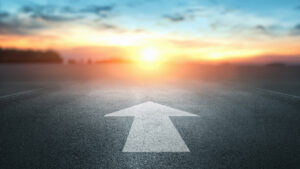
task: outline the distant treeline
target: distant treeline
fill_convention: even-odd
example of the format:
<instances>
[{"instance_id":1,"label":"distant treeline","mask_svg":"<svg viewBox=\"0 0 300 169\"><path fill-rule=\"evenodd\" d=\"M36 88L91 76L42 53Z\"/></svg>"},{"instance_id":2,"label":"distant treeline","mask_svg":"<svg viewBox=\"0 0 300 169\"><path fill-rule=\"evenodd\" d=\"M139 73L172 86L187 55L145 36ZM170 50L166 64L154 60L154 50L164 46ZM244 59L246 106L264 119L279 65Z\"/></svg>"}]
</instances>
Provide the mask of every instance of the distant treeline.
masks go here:
<instances>
[{"instance_id":1,"label":"distant treeline","mask_svg":"<svg viewBox=\"0 0 300 169\"><path fill-rule=\"evenodd\" d=\"M51 50L43 51L28 50L10 49L4 49L0 48L0 63L61 63L64 61L63 60L60 55L56 52Z\"/></svg>"},{"instance_id":2,"label":"distant treeline","mask_svg":"<svg viewBox=\"0 0 300 169\"><path fill-rule=\"evenodd\" d=\"M95 60L89 60L91 59L85 60L80 60L70 59L66 62L69 64L104 64L119 63L133 63L133 60L121 58L107 58L109 59Z\"/></svg>"}]
</instances>

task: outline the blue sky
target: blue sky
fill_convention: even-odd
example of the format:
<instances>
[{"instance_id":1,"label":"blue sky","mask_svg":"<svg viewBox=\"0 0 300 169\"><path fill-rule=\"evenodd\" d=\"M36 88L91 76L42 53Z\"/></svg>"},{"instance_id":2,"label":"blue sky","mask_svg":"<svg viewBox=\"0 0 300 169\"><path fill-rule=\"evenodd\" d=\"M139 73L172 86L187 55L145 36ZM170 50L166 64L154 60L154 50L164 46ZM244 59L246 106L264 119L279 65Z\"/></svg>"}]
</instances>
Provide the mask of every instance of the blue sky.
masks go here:
<instances>
[{"instance_id":1,"label":"blue sky","mask_svg":"<svg viewBox=\"0 0 300 169\"><path fill-rule=\"evenodd\" d=\"M1 5L0 10L2 14L7 13L11 15L21 15L23 8L28 7L35 8L35 15L42 15L37 17L42 17L46 20L52 18L52 21L64 18L66 22L74 18L74 22L78 22L78 20L91 21L99 20L105 23L114 25L118 27L129 29L147 29L154 31L200 34L201 36L201 31L205 33L210 33L211 28L217 34L211 33L213 35L219 35L220 32L216 31L216 27L228 29L221 29L221 33L230 33L231 28L238 27L248 29L257 28L262 30L263 28L286 33L297 26L300 22L300 2L296 0L266 0L262 1L258 0L245 1L235 0L155 0L151 1L145 0L112 0L106 1L92 0L88 1L80 0L68 0L64 1L58 0L12 0L8 1L1 1ZM102 15L97 15L96 12L102 13ZM87 12L83 12L85 8Z\"/></svg>"}]
</instances>

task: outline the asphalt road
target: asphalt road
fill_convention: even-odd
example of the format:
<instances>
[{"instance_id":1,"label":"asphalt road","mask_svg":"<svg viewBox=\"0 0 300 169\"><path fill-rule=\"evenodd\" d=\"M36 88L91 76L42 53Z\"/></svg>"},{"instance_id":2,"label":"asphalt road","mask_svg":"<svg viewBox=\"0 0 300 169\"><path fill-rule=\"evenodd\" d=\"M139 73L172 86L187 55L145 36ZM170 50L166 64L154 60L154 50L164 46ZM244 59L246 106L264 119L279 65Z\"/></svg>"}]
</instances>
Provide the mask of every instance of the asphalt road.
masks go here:
<instances>
[{"instance_id":1,"label":"asphalt road","mask_svg":"<svg viewBox=\"0 0 300 169\"><path fill-rule=\"evenodd\" d=\"M90 67L86 66L28 65L1 65L0 73L0 169L78 169L119 168L164 168L235 169L293 169L300 168L300 94L300 83L299 68L246 68L200 68L186 71L174 69L161 73L152 74L148 72L141 72L123 65L115 65ZM104 117L104 115L149 101L197 115L197 117L170 117L173 124L191 152L122 152L134 119L133 117Z\"/></svg>"}]
</instances>

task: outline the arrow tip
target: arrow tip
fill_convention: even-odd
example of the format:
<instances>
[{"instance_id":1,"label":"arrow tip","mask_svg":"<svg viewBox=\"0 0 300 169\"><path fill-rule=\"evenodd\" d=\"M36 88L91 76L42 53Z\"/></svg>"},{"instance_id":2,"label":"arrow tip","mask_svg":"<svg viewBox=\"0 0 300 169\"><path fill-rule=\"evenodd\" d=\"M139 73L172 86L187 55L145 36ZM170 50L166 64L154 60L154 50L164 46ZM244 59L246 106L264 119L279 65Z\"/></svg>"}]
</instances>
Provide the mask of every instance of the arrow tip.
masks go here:
<instances>
[{"instance_id":1,"label":"arrow tip","mask_svg":"<svg viewBox=\"0 0 300 169\"><path fill-rule=\"evenodd\" d=\"M147 101L147 102L137 105L127 108L108 114L105 115L105 117L109 117L111 116L115 117L116 116L136 116L151 115L151 116L155 115L162 116L160 115L167 116L198 116L198 115L190 113L180 110L176 109L150 101Z\"/></svg>"}]
</instances>

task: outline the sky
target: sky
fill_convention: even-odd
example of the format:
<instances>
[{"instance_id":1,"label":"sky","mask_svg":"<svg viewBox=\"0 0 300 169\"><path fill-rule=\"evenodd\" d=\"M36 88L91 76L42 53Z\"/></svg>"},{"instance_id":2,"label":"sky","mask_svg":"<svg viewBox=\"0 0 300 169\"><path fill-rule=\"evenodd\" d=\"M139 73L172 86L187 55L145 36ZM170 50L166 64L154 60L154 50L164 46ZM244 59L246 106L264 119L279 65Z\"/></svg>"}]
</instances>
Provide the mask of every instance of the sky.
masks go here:
<instances>
[{"instance_id":1,"label":"sky","mask_svg":"<svg viewBox=\"0 0 300 169\"><path fill-rule=\"evenodd\" d=\"M0 47L7 48L36 49L51 49L59 51L66 58L75 58L96 60L117 57L133 59L138 58L144 50L152 49L156 50L162 60L187 61L227 62L254 63L279 62L300 63L300 0L253 0L249 1L233 0L105 0L23 0L0 0Z\"/></svg>"}]
</instances>

